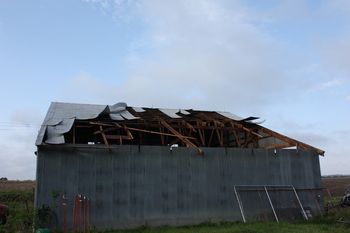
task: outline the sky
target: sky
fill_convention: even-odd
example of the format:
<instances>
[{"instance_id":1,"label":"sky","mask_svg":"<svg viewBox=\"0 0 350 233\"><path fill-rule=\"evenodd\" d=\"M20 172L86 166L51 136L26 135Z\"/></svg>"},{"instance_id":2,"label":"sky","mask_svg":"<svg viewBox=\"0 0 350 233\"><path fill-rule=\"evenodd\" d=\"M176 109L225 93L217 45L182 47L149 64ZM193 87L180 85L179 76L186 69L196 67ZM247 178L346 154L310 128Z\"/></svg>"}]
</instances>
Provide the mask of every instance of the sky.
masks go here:
<instances>
[{"instance_id":1,"label":"sky","mask_svg":"<svg viewBox=\"0 0 350 233\"><path fill-rule=\"evenodd\" d=\"M53 0L22 1L18 0L0 0L0 95L1 103L0 126L0 176L12 179L35 179L36 161L34 144L38 130L52 101L80 103L109 104L124 102L131 106L198 109L228 111L241 116L257 116L264 120L264 126L327 151L324 157L320 157L322 175L341 174L350 174L350 107L350 0L268 0L264 1L252 0Z\"/></svg>"}]
</instances>

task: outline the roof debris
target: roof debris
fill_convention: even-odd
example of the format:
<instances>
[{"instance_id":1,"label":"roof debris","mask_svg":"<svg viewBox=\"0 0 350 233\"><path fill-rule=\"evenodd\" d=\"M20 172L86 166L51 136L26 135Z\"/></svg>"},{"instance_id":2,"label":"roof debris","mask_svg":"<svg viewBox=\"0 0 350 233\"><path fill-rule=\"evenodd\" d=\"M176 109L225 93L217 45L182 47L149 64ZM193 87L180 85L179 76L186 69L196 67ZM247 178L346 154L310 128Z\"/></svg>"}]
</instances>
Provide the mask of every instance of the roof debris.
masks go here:
<instances>
[{"instance_id":1,"label":"roof debris","mask_svg":"<svg viewBox=\"0 0 350 233\"><path fill-rule=\"evenodd\" d=\"M104 144L109 147L114 144L155 145L165 145L169 146L176 145L195 148L199 154L203 154L202 147L226 147L249 148L277 149L294 147L315 152L320 155L324 155L324 151L261 126L254 121L258 117L249 117L243 118L228 112L204 111L188 109L173 109L138 107L130 107L125 103L118 103L111 106L103 105L79 104L52 102L37 138L36 145L51 144Z\"/></svg>"}]
</instances>

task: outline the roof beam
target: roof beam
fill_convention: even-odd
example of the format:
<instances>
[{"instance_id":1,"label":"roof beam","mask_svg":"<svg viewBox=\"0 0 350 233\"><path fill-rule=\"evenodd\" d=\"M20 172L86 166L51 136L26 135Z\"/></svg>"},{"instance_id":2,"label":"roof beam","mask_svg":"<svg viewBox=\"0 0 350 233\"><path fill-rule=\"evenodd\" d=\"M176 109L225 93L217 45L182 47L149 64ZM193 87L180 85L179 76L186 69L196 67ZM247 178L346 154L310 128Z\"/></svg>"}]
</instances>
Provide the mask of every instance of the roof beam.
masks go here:
<instances>
[{"instance_id":1,"label":"roof beam","mask_svg":"<svg viewBox=\"0 0 350 233\"><path fill-rule=\"evenodd\" d=\"M202 155L203 153L203 151L193 143L186 137L181 134L173 128L165 121L161 119L160 118L160 123L171 132L175 135L183 142L189 147L191 147L196 148L199 154Z\"/></svg>"},{"instance_id":2,"label":"roof beam","mask_svg":"<svg viewBox=\"0 0 350 233\"><path fill-rule=\"evenodd\" d=\"M177 135L173 134L166 133L162 132L159 132L150 130L146 130L130 127L126 127L131 131L136 131L148 133L153 134L163 135L173 137L178 137ZM181 135L182 137L187 139L191 139L195 140L197 138L186 136Z\"/></svg>"},{"instance_id":3,"label":"roof beam","mask_svg":"<svg viewBox=\"0 0 350 233\"><path fill-rule=\"evenodd\" d=\"M231 124L233 133L234 136L236 141L237 147L241 147L241 144L240 139L236 131L235 126L233 121L228 122Z\"/></svg>"},{"instance_id":4,"label":"roof beam","mask_svg":"<svg viewBox=\"0 0 350 233\"><path fill-rule=\"evenodd\" d=\"M261 126L258 128L260 128L259 130L270 135L279 139L280 140L290 144L290 146L295 146L299 147L303 149L315 151L318 154L324 156L325 151L322 150L307 144L294 139L288 137L271 130Z\"/></svg>"},{"instance_id":5,"label":"roof beam","mask_svg":"<svg viewBox=\"0 0 350 233\"><path fill-rule=\"evenodd\" d=\"M109 144L105 134L103 130L103 126L101 125L99 126L103 140L106 146L109 147Z\"/></svg>"}]
</instances>

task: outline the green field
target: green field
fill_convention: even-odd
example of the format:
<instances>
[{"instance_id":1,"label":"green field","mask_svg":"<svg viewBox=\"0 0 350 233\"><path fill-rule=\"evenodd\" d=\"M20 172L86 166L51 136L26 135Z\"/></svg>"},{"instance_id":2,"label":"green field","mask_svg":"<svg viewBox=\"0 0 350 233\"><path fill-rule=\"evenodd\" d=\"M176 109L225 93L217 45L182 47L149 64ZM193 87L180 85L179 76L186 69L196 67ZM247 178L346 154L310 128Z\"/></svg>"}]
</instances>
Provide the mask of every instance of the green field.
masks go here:
<instances>
[{"instance_id":1,"label":"green field","mask_svg":"<svg viewBox=\"0 0 350 233\"><path fill-rule=\"evenodd\" d=\"M199 233L229 233L240 232L244 233L263 232L273 233L288 232L317 233L321 232L328 233L343 233L347 232L350 233L350 223L340 223L338 220L350 222L350 208L339 209L324 216L315 218L309 221L303 221L291 223L285 222L275 223L277 222L268 222L238 223L230 223L202 224L197 226L177 227L141 228L133 230L103 231L106 233L119 233L123 232L130 233L190 233L194 232ZM33 207L34 195L33 191L7 191L5 192L0 192L0 202L6 203L10 208L10 215L7 224L0 227L0 233L11 233L32 232L33 228L33 223L34 209ZM96 233L99 231L90 231Z\"/></svg>"},{"instance_id":2,"label":"green field","mask_svg":"<svg viewBox=\"0 0 350 233\"><path fill-rule=\"evenodd\" d=\"M128 233L190 233L194 232L199 233L265 233L263 232L276 233L284 232L288 233L291 232L314 233L326 233L337 232L341 233L350 232L350 227L345 226L341 224L333 223L307 222L309 223L289 223L283 222L279 223L265 222L255 223L235 223L213 224L203 225L188 227L173 228L169 227L157 228L142 229L122 231L105 231L105 233L119 233L123 232Z\"/></svg>"}]
</instances>

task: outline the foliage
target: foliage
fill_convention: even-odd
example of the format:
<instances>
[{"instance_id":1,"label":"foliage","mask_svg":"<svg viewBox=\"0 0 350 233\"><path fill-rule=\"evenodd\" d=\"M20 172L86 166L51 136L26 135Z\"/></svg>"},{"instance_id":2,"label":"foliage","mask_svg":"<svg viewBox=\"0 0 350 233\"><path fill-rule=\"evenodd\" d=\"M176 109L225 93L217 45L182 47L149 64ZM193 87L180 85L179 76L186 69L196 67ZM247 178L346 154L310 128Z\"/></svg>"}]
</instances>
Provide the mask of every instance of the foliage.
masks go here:
<instances>
[{"instance_id":1,"label":"foliage","mask_svg":"<svg viewBox=\"0 0 350 233\"><path fill-rule=\"evenodd\" d=\"M6 204L9 208L9 215L7 221L5 225L0 226L0 233L4 233L15 232L21 233L32 232L32 228L34 208L33 206L34 200L34 191L8 191L6 192L0 192L0 202Z\"/></svg>"}]
</instances>

